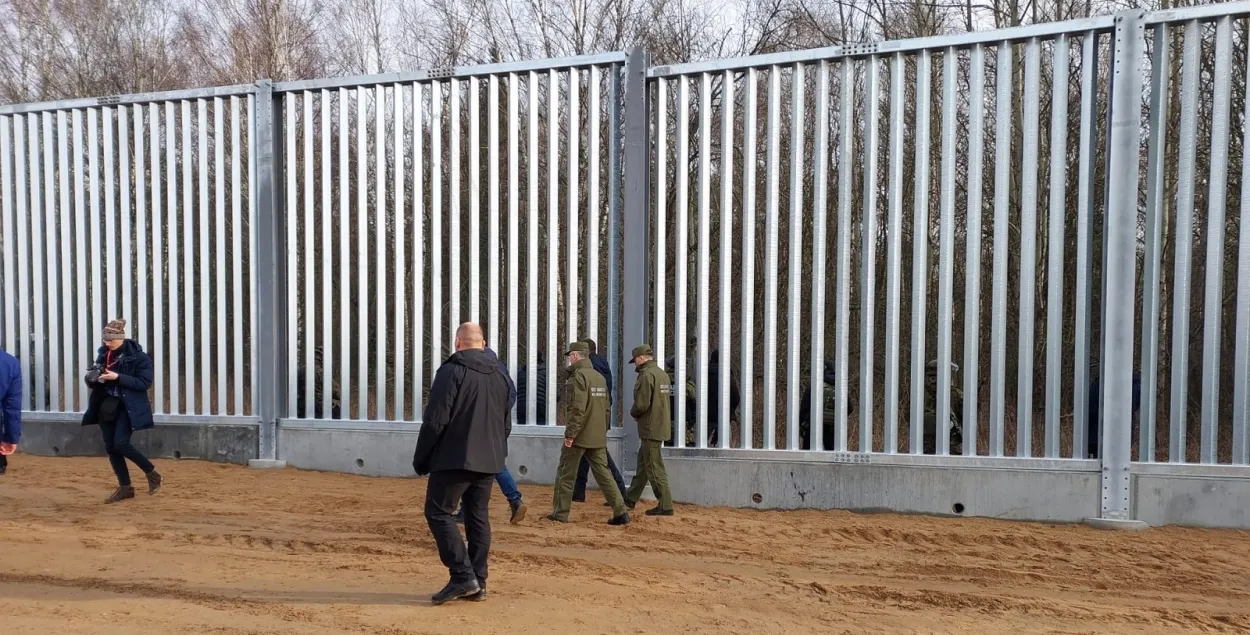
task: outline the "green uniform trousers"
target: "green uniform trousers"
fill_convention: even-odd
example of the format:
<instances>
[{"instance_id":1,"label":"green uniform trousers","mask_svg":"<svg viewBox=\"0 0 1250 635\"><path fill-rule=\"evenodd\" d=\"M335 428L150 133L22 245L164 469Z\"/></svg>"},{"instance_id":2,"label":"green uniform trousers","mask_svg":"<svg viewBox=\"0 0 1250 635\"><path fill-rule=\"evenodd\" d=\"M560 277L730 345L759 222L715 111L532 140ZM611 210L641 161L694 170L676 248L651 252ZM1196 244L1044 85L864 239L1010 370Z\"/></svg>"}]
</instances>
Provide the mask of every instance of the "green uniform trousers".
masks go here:
<instances>
[{"instance_id":1,"label":"green uniform trousers","mask_svg":"<svg viewBox=\"0 0 1250 635\"><path fill-rule=\"evenodd\" d=\"M585 456L589 463L591 472L596 483L612 508L615 516L621 516L628 512L618 488L613 478L607 462L608 452L605 448L588 449L574 446L562 448L556 479L553 501L553 515L560 520L568 521L577 470L581 460Z\"/></svg>"},{"instance_id":2,"label":"green uniform trousers","mask_svg":"<svg viewBox=\"0 0 1250 635\"><path fill-rule=\"evenodd\" d=\"M661 449L663 442L651 440L641 440L637 460L637 470L626 495L628 500L637 501L642 494L644 489L649 482L658 501L658 509L667 510L673 510L673 502L665 467L662 460Z\"/></svg>"}]
</instances>

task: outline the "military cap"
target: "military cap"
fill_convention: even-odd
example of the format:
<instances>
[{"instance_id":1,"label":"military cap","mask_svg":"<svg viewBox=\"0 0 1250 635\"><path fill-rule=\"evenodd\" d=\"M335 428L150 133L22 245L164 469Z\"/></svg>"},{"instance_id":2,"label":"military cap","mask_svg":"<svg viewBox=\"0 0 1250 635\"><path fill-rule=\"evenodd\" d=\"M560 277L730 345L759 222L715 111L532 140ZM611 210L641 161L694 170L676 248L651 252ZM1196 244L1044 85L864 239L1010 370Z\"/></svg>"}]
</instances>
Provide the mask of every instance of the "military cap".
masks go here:
<instances>
[{"instance_id":1,"label":"military cap","mask_svg":"<svg viewBox=\"0 0 1250 635\"><path fill-rule=\"evenodd\" d=\"M568 355L569 353L576 352L584 354L588 354L589 350L589 347L587 343L583 341L569 343L566 348L565 355Z\"/></svg>"},{"instance_id":2,"label":"military cap","mask_svg":"<svg viewBox=\"0 0 1250 635\"><path fill-rule=\"evenodd\" d=\"M652 355L653 353L651 346L647 344L643 344L632 349L630 364L634 364L637 358L644 355Z\"/></svg>"}]
</instances>

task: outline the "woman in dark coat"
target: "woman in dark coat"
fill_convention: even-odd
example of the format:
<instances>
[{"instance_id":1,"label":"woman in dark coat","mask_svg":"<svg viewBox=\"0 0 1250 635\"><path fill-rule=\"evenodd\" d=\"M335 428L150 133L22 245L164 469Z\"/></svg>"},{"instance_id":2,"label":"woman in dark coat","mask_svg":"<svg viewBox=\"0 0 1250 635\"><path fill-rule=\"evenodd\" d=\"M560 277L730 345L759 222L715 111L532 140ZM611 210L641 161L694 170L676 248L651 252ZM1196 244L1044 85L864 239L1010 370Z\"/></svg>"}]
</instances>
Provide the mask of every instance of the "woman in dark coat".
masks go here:
<instances>
[{"instance_id":1,"label":"woman in dark coat","mask_svg":"<svg viewBox=\"0 0 1250 635\"><path fill-rule=\"evenodd\" d=\"M126 339L125 330L126 321L118 319L109 323L103 330L103 346L99 349L96 361L97 377L95 371L89 373L85 381L91 392L82 425L99 425L112 468L118 480L119 488L105 501L106 505L135 497L126 460L130 460L145 473L150 495L160 488L163 479L149 460L131 444L132 431L151 429L154 425L148 391L154 379L153 364L150 358L135 341Z\"/></svg>"}]
</instances>

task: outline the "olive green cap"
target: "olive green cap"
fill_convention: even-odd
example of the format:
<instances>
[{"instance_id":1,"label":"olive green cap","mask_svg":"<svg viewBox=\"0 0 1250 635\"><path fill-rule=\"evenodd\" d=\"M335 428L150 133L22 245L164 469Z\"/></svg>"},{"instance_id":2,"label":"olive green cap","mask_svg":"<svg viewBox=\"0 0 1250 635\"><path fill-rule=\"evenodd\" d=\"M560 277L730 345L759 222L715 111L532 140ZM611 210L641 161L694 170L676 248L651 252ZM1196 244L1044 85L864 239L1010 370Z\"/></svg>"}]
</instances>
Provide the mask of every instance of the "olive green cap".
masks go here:
<instances>
[{"instance_id":1,"label":"olive green cap","mask_svg":"<svg viewBox=\"0 0 1250 635\"><path fill-rule=\"evenodd\" d=\"M631 354L630 364L634 364L637 358L644 355L652 355L653 353L651 346L647 344L643 344L632 349Z\"/></svg>"},{"instance_id":2,"label":"olive green cap","mask_svg":"<svg viewBox=\"0 0 1250 635\"><path fill-rule=\"evenodd\" d=\"M578 352L584 354L589 354L589 347L587 343L583 341L579 341L568 344L566 348L565 355L574 352Z\"/></svg>"}]
</instances>

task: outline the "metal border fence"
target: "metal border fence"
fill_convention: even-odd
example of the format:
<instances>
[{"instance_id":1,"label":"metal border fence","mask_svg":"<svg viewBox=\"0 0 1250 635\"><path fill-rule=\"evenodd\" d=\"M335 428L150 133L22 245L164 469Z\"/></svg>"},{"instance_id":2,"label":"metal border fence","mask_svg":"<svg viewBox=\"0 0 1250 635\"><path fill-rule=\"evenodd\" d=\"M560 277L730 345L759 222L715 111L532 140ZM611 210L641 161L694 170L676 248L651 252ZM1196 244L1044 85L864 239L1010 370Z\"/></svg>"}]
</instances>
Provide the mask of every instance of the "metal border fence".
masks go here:
<instances>
[{"instance_id":1,"label":"metal border fence","mask_svg":"<svg viewBox=\"0 0 1250 635\"><path fill-rule=\"evenodd\" d=\"M1198 465L1186 454L1191 243L1181 240L1172 273L1163 269L1160 233L1174 183L1179 231L1208 226L1204 295L1207 305L1222 303L1231 127L1233 24L1250 16L1250 2L1153 12L1142 11L1010 29L653 67L642 49L573 58L6 106L0 107L2 343L24 361L31 419L54 419L83 409L79 372L93 354L100 324L123 315L155 360L158 423L260 423L259 457L275 459L279 423L389 430L419 422L426 388L460 320L479 320L521 389L515 422L527 426L556 422L559 346L582 337L599 338L615 373L616 419L633 386L625 351L650 340L679 388L693 384L695 408L675 410L675 456L1102 472L1104 517L1128 518L1131 472L1250 476L1250 189L1241 188L1231 422L1220 416L1221 311L1204 317ZM1156 441L1160 319L1173 315L1170 429L1164 443ZM1173 40L1181 40L1179 165L1164 162L1171 93ZM1200 45L1211 34L1214 48L1212 106L1199 109ZM1192 159L1198 112L1210 119L1211 153L1203 175ZM816 421L829 390L832 426L801 422L805 406ZM926 388L928 362L944 370L962 359L962 382L941 371ZM1135 425L1134 367L1143 370L1141 424ZM1160 280L1179 286L1173 309L1159 305ZM964 421L962 450L951 452L951 413ZM1194 191L1206 183L1207 216L1195 214ZM936 421L935 448L925 452L926 415ZM1085 407L1097 385L1098 427ZM1138 259L1146 279L1137 316ZM1243 135L1241 176L1250 182ZM1033 378L1045 375L1037 407Z\"/></svg>"}]
</instances>

